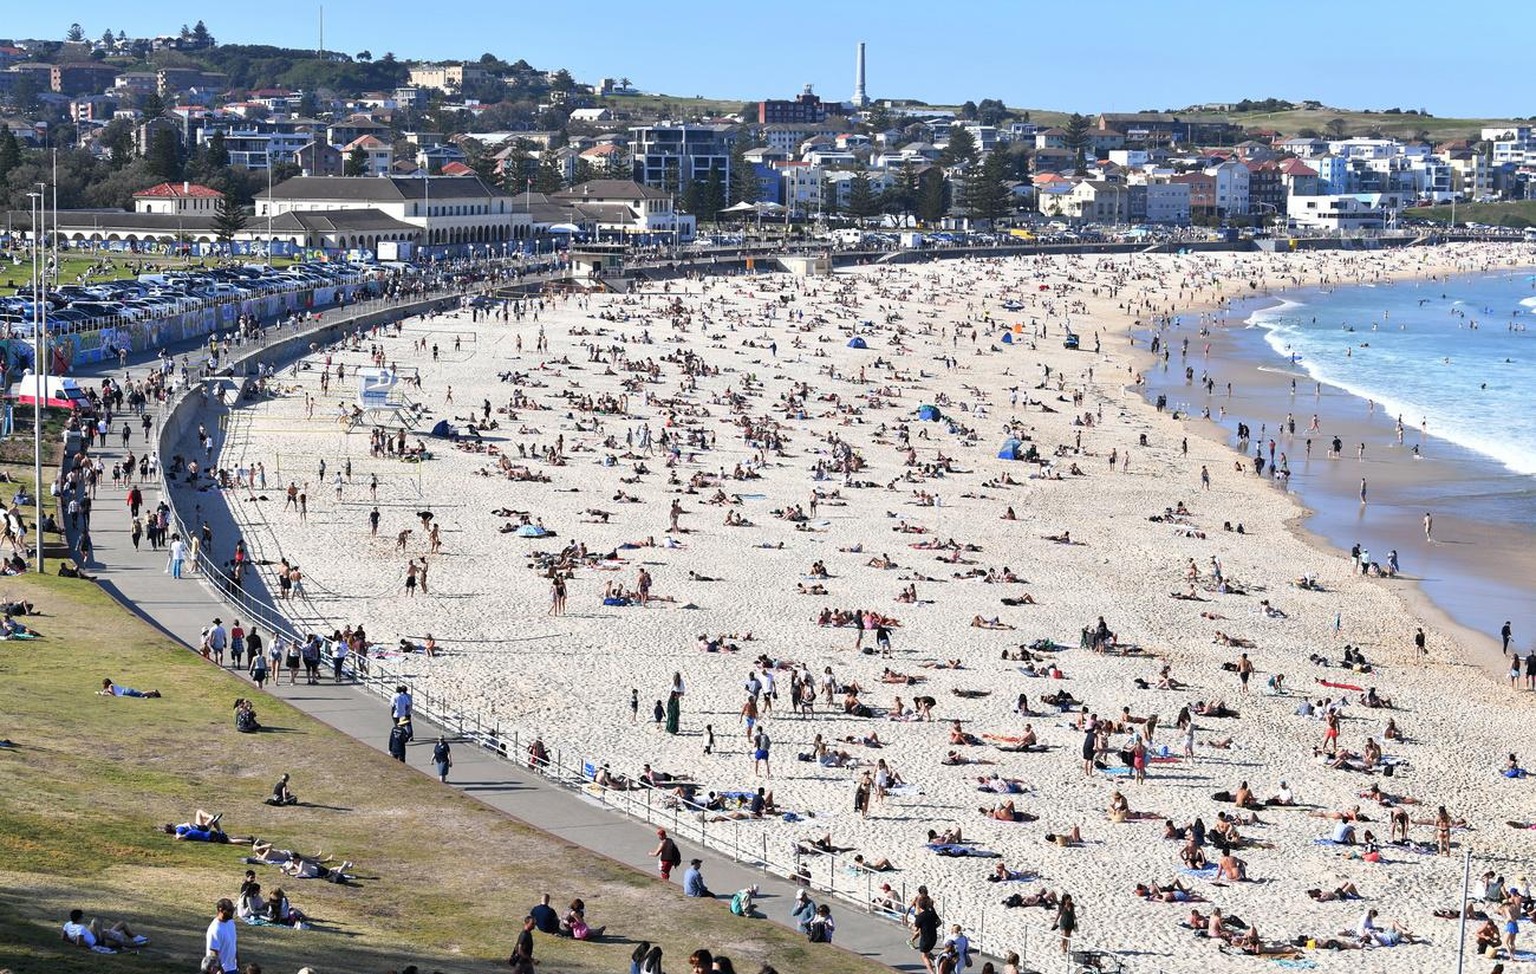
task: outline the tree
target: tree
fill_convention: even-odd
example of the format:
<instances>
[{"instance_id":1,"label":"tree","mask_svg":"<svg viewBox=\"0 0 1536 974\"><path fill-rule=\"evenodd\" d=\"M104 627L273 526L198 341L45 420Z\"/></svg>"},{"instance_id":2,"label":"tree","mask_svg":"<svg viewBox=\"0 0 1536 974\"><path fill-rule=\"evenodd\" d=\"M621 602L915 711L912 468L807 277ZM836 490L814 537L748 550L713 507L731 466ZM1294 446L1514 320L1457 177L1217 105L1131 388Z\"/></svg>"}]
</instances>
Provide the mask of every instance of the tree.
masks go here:
<instances>
[{"instance_id":1,"label":"tree","mask_svg":"<svg viewBox=\"0 0 1536 974\"><path fill-rule=\"evenodd\" d=\"M198 20L193 29L191 38L196 47L203 49L210 48L215 45L215 40L202 20Z\"/></svg>"},{"instance_id":2,"label":"tree","mask_svg":"<svg viewBox=\"0 0 1536 974\"><path fill-rule=\"evenodd\" d=\"M534 177L533 191L548 195L557 193L562 189L564 181L561 167L554 151L546 150L541 155Z\"/></svg>"},{"instance_id":3,"label":"tree","mask_svg":"<svg viewBox=\"0 0 1536 974\"><path fill-rule=\"evenodd\" d=\"M710 222L717 222L719 212L726 207L726 189L724 175L718 162L712 164L706 178L702 183L702 188L699 195L700 208L694 213L701 219L706 219Z\"/></svg>"},{"instance_id":4,"label":"tree","mask_svg":"<svg viewBox=\"0 0 1536 974\"><path fill-rule=\"evenodd\" d=\"M1007 215L1013 209L1011 194L1005 183L1007 172L1007 161L1002 153L994 151L988 154L979 167L968 174L962 197L962 205L973 217L993 222Z\"/></svg>"},{"instance_id":5,"label":"tree","mask_svg":"<svg viewBox=\"0 0 1536 974\"><path fill-rule=\"evenodd\" d=\"M99 141L109 149L109 165L112 170L121 170L133 159L133 139L132 124L126 117L114 118L103 130Z\"/></svg>"},{"instance_id":6,"label":"tree","mask_svg":"<svg viewBox=\"0 0 1536 974\"><path fill-rule=\"evenodd\" d=\"M358 177L366 175L368 168L367 152L360 146L354 146L348 155L344 163L344 175L348 177Z\"/></svg>"},{"instance_id":7,"label":"tree","mask_svg":"<svg viewBox=\"0 0 1536 974\"><path fill-rule=\"evenodd\" d=\"M829 217L836 216L840 210L839 201L837 193L838 187L831 179L824 176L821 185L821 209L824 215Z\"/></svg>"},{"instance_id":8,"label":"tree","mask_svg":"<svg viewBox=\"0 0 1536 974\"><path fill-rule=\"evenodd\" d=\"M41 112L42 104L40 97L41 90L38 81L28 72L17 77L11 87L10 103L15 111L26 117L35 117Z\"/></svg>"},{"instance_id":9,"label":"tree","mask_svg":"<svg viewBox=\"0 0 1536 974\"><path fill-rule=\"evenodd\" d=\"M303 118L315 118L319 113L319 101L317 96L312 90L307 90L301 95L298 107L298 115Z\"/></svg>"},{"instance_id":10,"label":"tree","mask_svg":"<svg viewBox=\"0 0 1536 974\"><path fill-rule=\"evenodd\" d=\"M104 47L109 49L115 46L115 38L112 31L108 28L103 34L100 39L100 44Z\"/></svg>"},{"instance_id":11,"label":"tree","mask_svg":"<svg viewBox=\"0 0 1536 974\"><path fill-rule=\"evenodd\" d=\"M76 22L71 24L65 35L65 40L70 43L82 43L85 39L85 33L80 23Z\"/></svg>"},{"instance_id":12,"label":"tree","mask_svg":"<svg viewBox=\"0 0 1536 974\"><path fill-rule=\"evenodd\" d=\"M967 128L954 124L950 130L947 144L940 159L947 165L960 165L972 162L977 158L978 150L974 137Z\"/></svg>"},{"instance_id":13,"label":"tree","mask_svg":"<svg viewBox=\"0 0 1536 974\"><path fill-rule=\"evenodd\" d=\"M926 225L937 224L948 210L948 187L942 171L939 167L931 167L918 177L918 193L916 207L918 218Z\"/></svg>"},{"instance_id":14,"label":"tree","mask_svg":"<svg viewBox=\"0 0 1536 974\"><path fill-rule=\"evenodd\" d=\"M968 100L962 104L959 110L959 117L968 120L974 120L977 116L978 105L973 101Z\"/></svg>"},{"instance_id":15,"label":"tree","mask_svg":"<svg viewBox=\"0 0 1536 974\"><path fill-rule=\"evenodd\" d=\"M532 175L532 161L530 153L531 144L526 138L516 138L504 157L502 163L502 187L510 193L522 193L528 189L528 181Z\"/></svg>"},{"instance_id":16,"label":"tree","mask_svg":"<svg viewBox=\"0 0 1536 974\"><path fill-rule=\"evenodd\" d=\"M1089 119L1078 113L1073 113L1069 118L1065 127L1066 136L1064 140L1065 147L1074 153L1074 174L1081 176L1087 174L1087 153L1091 143L1089 132Z\"/></svg>"},{"instance_id":17,"label":"tree","mask_svg":"<svg viewBox=\"0 0 1536 974\"><path fill-rule=\"evenodd\" d=\"M230 164L230 156L226 146L224 133L216 129L209 137L204 155L205 165L210 170L216 171L226 169Z\"/></svg>"},{"instance_id":18,"label":"tree","mask_svg":"<svg viewBox=\"0 0 1536 974\"><path fill-rule=\"evenodd\" d=\"M173 131L163 128L156 131L151 140L146 157L150 172L165 181L179 181L182 177L182 163L181 146Z\"/></svg>"},{"instance_id":19,"label":"tree","mask_svg":"<svg viewBox=\"0 0 1536 974\"><path fill-rule=\"evenodd\" d=\"M139 96L139 107L146 122L153 120L164 114L165 108L164 101L158 93L148 92Z\"/></svg>"},{"instance_id":20,"label":"tree","mask_svg":"<svg viewBox=\"0 0 1536 974\"><path fill-rule=\"evenodd\" d=\"M0 125L0 187L6 183L8 175L22 163L22 155L19 143L8 126Z\"/></svg>"},{"instance_id":21,"label":"tree","mask_svg":"<svg viewBox=\"0 0 1536 974\"><path fill-rule=\"evenodd\" d=\"M568 92L573 91L576 86L575 80L567 69L562 68L555 72L550 82L550 87L552 91Z\"/></svg>"},{"instance_id":22,"label":"tree","mask_svg":"<svg viewBox=\"0 0 1536 974\"><path fill-rule=\"evenodd\" d=\"M228 193L221 195L217 203L212 225L217 240L227 244L238 234L245 230L247 225L247 218L244 212L235 202Z\"/></svg>"},{"instance_id":23,"label":"tree","mask_svg":"<svg viewBox=\"0 0 1536 974\"><path fill-rule=\"evenodd\" d=\"M1347 129L1347 123L1342 117L1333 117L1325 125L1325 131L1332 137L1336 139L1343 138Z\"/></svg>"},{"instance_id":24,"label":"tree","mask_svg":"<svg viewBox=\"0 0 1536 974\"><path fill-rule=\"evenodd\" d=\"M732 145L729 162L730 176L728 199L729 205L741 202L757 202L761 197L761 185L756 169L746 158L745 154L748 147L745 139L738 138Z\"/></svg>"},{"instance_id":25,"label":"tree","mask_svg":"<svg viewBox=\"0 0 1536 974\"><path fill-rule=\"evenodd\" d=\"M358 52L355 56L355 60L365 63L372 62L373 58L371 51L365 49L365 50Z\"/></svg>"},{"instance_id":26,"label":"tree","mask_svg":"<svg viewBox=\"0 0 1536 974\"><path fill-rule=\"evenodd\" d=\"M571 186L580 185L598 178L597 170L589 160L583 157L578 157L575 163L571 180Z\"/></svg>"},{"instance_id":27,"label":"tree","mask_svg":"<svg viewBox=\"0 0 1536 974\"><path fill-rule=\"evenodd\" d=\"M873 192L869 176L865 168L859 167L850 181L848 197L848 212L861 220L879 213L879 201Z\"/></svg>"}]
</instances>

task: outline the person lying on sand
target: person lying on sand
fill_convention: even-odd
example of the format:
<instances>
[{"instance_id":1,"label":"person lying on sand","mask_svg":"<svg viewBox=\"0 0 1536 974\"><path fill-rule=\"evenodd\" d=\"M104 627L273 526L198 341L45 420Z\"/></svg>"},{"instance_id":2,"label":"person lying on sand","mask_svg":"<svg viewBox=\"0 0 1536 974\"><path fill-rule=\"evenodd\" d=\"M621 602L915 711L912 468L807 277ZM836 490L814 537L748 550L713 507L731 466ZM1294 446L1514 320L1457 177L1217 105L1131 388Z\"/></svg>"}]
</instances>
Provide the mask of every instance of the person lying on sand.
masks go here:
<instances>
[{"instance_id":1,"label":"person lying on sand","mask_svg":"<svg viewBox=\"0 0 1536 974\"><path fill-rule=\"evenodd\" d=\"M1310 889L1306 891L1308 896L1317 902L1328 902L1361 899L1361 895L1353 882L1345 881L1335 888L1325 891L1319 888Z\"/></svg>"},{"instance_id":2,"label":"person lying on sand","mask_svg":"<svg viewBox=\"0 0 1536 974\"><path fill-rule=\"evenodd\" d=\"M1010 870L1000 861L995 865L993 873L986 877L986 881L995 883L1021 881L1031 878L1034 874L1028 870Z\"/></svg>"},{"instance_id":3,"label":"person lying on sand","mask_svg":"<svg viewBox=\"0 0 1536 974\"><path fill-rule=\"evenodd\" d=\"M1017 810L1013 801L1010 799L995 806L988 807L982 806L977 809L984 816L998 821L1009 822L1032 822L1038 820L1038 816L1033 814Z\"/></svg>"},{"instance_id":4,"label":"person lying on sand","mask_svg":"<svg viewBox=\"0 0 1536 974\"><path fill-rule=\"evenodd\" d=\"M940 761L941 765L951 766L974 765L991 765L997 763L990 760L969 757L960 754L956 751L950 750Z\"/></svg>"},{"instance_id":5,"label":"person lying on sand","mask_svg":"<svg viewBox=\"0 0 1536 974\"><path fill-rule=\"evenodd\" d=\"M1079 826L1074 825L1067 833L1046 833L1043 837L1044 841L1054 844L1060 847L1080 847L1084 845Z\"/></svg>"},{"instance_id":6,"label":"person lying on sand","mask_svg":"<svg viewBox=\"0 0 1536 974\"><path fill-rule=\"evenodd\" d=\"M995 615L990 619L982 618L982 616L975 616L971 620L971 628L994 628L994 630L1012 630L1012 628L1019 628L1014 625L1008 625Z\"/></svg>"},{"instance_id":7,"label":"person lying on sand","mask_svg":"<svg viewBox=\"0 0 1536 974\"><path fill-rule=\"evenodd\" d=\"M1156 902L1204 902L1204 898L1182 885L1180 881L1176 879L1167 884L1152 883L1148 884L1137 884L1134 889L1134 894L1145 900Z\"/></svg>"}]
</instances>

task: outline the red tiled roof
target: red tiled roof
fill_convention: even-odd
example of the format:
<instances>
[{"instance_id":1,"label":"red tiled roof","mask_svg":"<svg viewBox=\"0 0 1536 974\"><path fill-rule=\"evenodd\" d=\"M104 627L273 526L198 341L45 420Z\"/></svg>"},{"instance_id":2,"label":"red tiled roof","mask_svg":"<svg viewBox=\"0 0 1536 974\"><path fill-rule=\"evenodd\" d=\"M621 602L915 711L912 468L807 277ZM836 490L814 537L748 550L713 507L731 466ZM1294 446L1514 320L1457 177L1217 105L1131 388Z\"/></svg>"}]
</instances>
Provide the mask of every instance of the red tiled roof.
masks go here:
<instances>
[{"instance_id":1,"label":"red tiled roof","mask_svg":"<svg viewBox=\"0 0 1536 974\"><path fill-rule=\"evenodd\" d=\"M445 176L454 176L473 175L475 171L471 167L457 161L452 161L442 166L441 170L441 174Z\"/></svg>"},{"instance_id":2,"label":"red tiled roof","mask_svg":"<svg viewBox=\"0 0 1536 974\"><path fill-rule=\"evenodd\" d=\"M189 183L176 183L166 182L145 189L134 194L134 198L160 198L164 199L187 198L220 198L223 194L216 190L204 185Z\"/></svg>"}]
</instances>

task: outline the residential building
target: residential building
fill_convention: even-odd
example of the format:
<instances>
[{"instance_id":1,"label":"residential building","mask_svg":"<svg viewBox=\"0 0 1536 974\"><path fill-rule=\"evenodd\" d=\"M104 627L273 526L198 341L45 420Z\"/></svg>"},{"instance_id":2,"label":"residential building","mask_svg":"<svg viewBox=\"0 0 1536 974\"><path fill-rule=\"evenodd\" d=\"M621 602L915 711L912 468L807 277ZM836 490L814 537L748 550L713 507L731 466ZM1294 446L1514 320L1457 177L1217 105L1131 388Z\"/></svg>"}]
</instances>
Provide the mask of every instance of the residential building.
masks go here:
<instances>
[{"instance_id":1,"label":"residential building","mask_svg":"<svg viewBox=\"0 0 1536 974\"><path fill-rule=\"evenodd\" d=\"M394 153L392 145L372 135L363 135L344 146L339 152L344 167L353 154L360 151L363 157L364 169L362 175L375 176L383 176L388 174L394 162Z\"/></svg>"},{"instance_id":2,"label":"residential building","mask_svg":"<svg viewBox=\"0 0 1536 974\"><path fill-rule=\"evenodd\" d=\"M489 73L478 66L462 64L425 64L411 67L409 73L409 84L414 87L441 91L447 93L458 93L468 84L483 82L490 77Z\"/></svg>"},{"instance_id":3,"label":"residential building","mask_svg":"<svg viewBox=\"0 0 1536 974\"><path fill-rule=\"evenodd\" d=\"M292 159L300 168L302 176L339 176L344 174L345 159L341 150L320 139L316 139L299 148Z\"/></svg>"},{"instance_id":4,"label":"residential building","mask_svg":"<svg viewBox=\"0 0 1536 974\"><path fill-rule=\"evenodd\" d=\"M1320 192L1318 173L1305 162L1298 158L1292 158L1281 161L1278 166L1285 197L1316 195Z\"/></svg>"},{"instance_id":5,"label":"residential building","mask_svg":"<svg viewBox=\"0 0 1536 974\"><path fill-rule=\"evenodd\" d=\"M1191 221L1190 184L1160 180L1146 182L1145 187L1145 222L1186 227Z\"/></svg>"},{"instance_id":6,"label":"residential building","mask_svg":"<svg viewBox=\"0 0 1536 974\"><path fill-rule=\"evenodd\" d=\"M390 127L366 115L354 115L332 123L327 130L327 140L333 145L347 145L363 135L373 135L387 141L390 137Z\"/></svg>"},{"instance_id":7,"label":"residential building","mask_svg":"<svg viewBox=\"0 0 1536 974\"><path fill-rule=\"evenodd\" d=\"M1123 183L1100 180L1083 179L1072 183L1054 182L1036 186L1038 197L1037 208L1043 215L1080 222L1118 224L1127 222L1130 217L1130 188Z\"/></svg>"},{"instance_id":8,"label":"residential building","mask_svg":"<svg viewBox=\"0 0 1536 974\"><path fill-rule=\"evenodd\" d=\"M690 182L707 178L712 167L718 166L728 186L730 181L730 157L736 134L732 126L721 124L661 123L630 128L634 178L645 185L675 192Z\"/></svg>"},{"instance_id":9,"label":"residential building","mask_svg":"<svg viewBox=\"0 0 1536 974\"><path fill-rule=\"evenodd\" d=\"M802 161L783 162L776 167L782 179L782 191L781 198L784 204L789 207L792 215L805 215L817 212L823 207L823 189L825 173L821 167Z\"/></svg>"},{"instance_id":10,"label":"residential building","mask_svg":"<svg viewBox=\"0 0 1536 974\"><path fill-rule=\"evenodd\" d=\"M1196 221L1203 219L1209 220L1217 215L1215 177L1208 173L1198 171L1171 176L1168 182L1188 185L1191 220Z\"/></svg>"},{"instance_id":11,"label":"residential building","mask_svg":"<svg viewBox=\"0 0 1536 974\"><path fill-rule=\"evenodd\" d=\"M113 87L120 91L124 91L137 95L142 95L158 93L158 76L156 72L125 72L116 75L113 82Z\"/></svg>"},{"instance_id":12,"label":"residential building","mask_svg":"<svg viewBox=\"0 0 1536 974\"><path fill-rule=\"evenodd\" d=\"M1260 216L1279 216L1285 212L1287 194L1280 166L1274 161L1249 161L1243 163L1249 171L1249 211Z\"/></svg>"},{"instance_id":13,"label":"residential building","mask_svg":"<svg viewBox=\"0 0 1536 974\"><path fill-rule=\"evenodd\" d=\"M826 120L828 113L827 107L818 96L813 93L811 85L806 85L801 94L792 99L773 99L758 102L756 122L761 125L774 124L816 124Z\"/></svg>"},{"instance_id":14,"label":"residential building","mask_svg":"<svg viewBox=\"0 0 1536 974\"><path fill-rule=\"evenodd\" d=\"M227 84L227 78L224 74L188 68L162 68L157 73L157 92L164 99L183 91L194 88L207 89L223 89Z\"/></svg>"},{"instance_id":15,"label":"residential building","mask_svg":"<svg viewBox=\"0 0 1536 974\"><path fill-rule=\"evenodd\" d=\"M113 87L118 73L118 68L94 62L54 64L50 69L49 88L56 93L69 96L89 94L99 94Z\"/></svg>"},{"instance_id":16,"label":"residential building","mask_svg":"<svg viewBox=\"0 0 1536 974\"><path fill-rule=\"evenodd\" d=\"M1218 214L1223 217L1244 216L1248 215L1251 209L1250 192L1250 173L1247 166L1238 161L1230 161L1205 169L1206 173L1214 177L1215 183L1215 203Z\"/></svg>"}]
</instances>

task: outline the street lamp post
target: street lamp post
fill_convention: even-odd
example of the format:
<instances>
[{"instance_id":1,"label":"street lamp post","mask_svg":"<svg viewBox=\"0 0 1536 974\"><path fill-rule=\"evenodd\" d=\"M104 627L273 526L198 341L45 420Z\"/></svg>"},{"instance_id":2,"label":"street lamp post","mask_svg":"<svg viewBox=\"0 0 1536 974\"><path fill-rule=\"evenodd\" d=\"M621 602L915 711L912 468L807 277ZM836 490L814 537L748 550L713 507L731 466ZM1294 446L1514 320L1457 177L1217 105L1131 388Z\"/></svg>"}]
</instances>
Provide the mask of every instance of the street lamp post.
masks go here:
<instances>
[{"instance_id":1,"label":"street lamp post","mask_svg":"<svg viewBox=\"0 0 1536 974\"><path fill-rule=\"evenodd\" d=\"M42 312L43 296L42 275L43 271L40 226L44 210L43 195L43 184L39 183L39 192L28 193L32 206L32 265L34 345L33 386L31 391L34 399L34 476L36 570L41 575L44 570L44 556L42 484L42 400L46 393L45 366L46 343L44 333L46 319Z\"/></svg>"}]
</instances>

